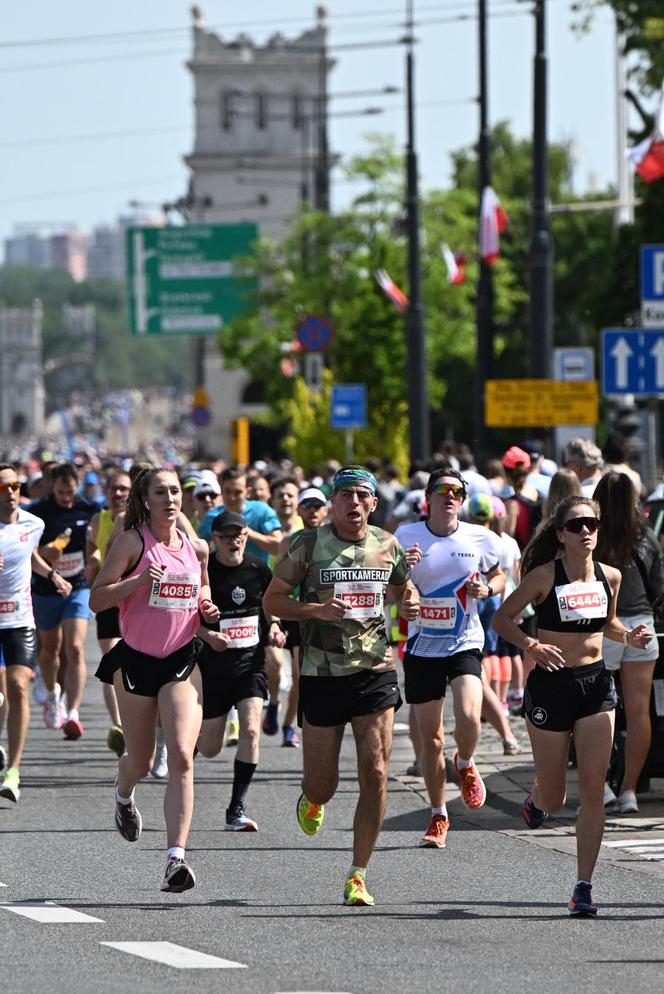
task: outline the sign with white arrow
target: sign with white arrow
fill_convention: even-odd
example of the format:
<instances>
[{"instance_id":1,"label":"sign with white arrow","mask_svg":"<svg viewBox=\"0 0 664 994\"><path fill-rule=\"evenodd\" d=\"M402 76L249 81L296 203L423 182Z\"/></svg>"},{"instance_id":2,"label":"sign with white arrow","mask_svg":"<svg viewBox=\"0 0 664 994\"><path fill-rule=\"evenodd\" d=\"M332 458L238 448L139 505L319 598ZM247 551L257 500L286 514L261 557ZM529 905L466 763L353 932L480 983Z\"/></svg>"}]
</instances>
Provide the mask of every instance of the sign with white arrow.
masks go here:
<instances>
[{"instance_id":1,"label":"sign with white arrow","mask_svg":"<svg viewBox=\"0 0 664 994\"><path fill-rule=\"evenodd\" d=\"M664 330L628 329L603 329L602 336L602 391L604 395L633 394L639 396L651 396L664 395Z\"/></svg>"}]
</instances>

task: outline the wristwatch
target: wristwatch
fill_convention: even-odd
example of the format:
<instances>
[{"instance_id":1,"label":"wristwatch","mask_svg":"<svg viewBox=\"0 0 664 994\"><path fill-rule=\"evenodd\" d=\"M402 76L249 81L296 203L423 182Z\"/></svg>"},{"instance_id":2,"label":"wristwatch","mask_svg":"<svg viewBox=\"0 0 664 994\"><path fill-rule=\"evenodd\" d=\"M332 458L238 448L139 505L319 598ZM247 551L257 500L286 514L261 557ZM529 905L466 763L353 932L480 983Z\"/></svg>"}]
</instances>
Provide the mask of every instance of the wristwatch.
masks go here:
<instances>
[{"instance_id":1,"label":"wristwatch","mask_svg":"<svg viewBox=\"0 0 664 994\"><path fill-rule=\"evenodd\" d=\"M495 595L493 589L489 583L487 585L488 588L487 599Z\"/></svg>"}]
</instances>

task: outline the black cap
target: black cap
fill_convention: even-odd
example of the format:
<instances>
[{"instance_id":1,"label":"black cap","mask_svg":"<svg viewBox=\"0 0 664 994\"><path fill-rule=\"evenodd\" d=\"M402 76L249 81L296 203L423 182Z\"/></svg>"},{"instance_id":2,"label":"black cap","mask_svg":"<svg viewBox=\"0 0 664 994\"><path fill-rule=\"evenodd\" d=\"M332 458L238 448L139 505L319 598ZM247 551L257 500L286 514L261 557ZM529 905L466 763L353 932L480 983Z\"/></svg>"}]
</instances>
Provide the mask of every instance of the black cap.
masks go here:
<instances>
[{"instance_id":1,"label":"black cap","mask_svg":"<svg viewBox=\"0 0 664 994\"><path fill-rule=\"evenodd\" d=\"M244 518L238 513L226 510L224 510L216 516L212 522L211 529L212 532L220 532L227 528L234 528L243 529L247 528L247 524Z\"/></svg>"}]
</instances>

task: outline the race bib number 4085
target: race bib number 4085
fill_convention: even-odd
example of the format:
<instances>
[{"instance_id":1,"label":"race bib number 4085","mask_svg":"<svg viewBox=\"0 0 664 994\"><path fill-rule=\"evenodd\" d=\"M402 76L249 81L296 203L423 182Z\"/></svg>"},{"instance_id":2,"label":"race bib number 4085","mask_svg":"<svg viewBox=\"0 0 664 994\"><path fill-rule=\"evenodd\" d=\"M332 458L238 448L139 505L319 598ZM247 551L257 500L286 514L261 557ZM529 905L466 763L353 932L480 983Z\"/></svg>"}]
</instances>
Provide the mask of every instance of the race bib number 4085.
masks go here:
<instances>
[{"instance_id":1,"label":"race bib number 4085","mask_svg":"<svg viewBox=\"0 0 664 994\"><path fill-rule=\"evenodd\" d=\"M377 617L382 614L383 592L383 584L379 582L360 581L334 583L334 596L344 601L347 606L344 618L357 619Z\"/></svg>"},{"instance_id":2,"label":"race bib number 4085","mask_svg":"<svg viewBox=\"0 0 664 994\"><path fill-rule=\"evenodd\" d=\"M194 574L185 573L165 572L161 578L153 581L149 601L149 606L161 609L168 609L191 610L197 607L199 586L198 579Z\"/></svg>"}]
</instances>

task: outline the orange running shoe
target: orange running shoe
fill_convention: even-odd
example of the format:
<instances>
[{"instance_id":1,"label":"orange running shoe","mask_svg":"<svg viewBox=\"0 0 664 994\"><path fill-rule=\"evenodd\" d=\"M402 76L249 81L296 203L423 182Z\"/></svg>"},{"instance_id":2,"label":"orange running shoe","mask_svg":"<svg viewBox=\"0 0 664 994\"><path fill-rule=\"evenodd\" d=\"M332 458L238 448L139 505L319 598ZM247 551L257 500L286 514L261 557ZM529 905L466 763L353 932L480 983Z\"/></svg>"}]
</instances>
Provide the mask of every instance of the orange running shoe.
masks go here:
<instances>
[{"instance_id":1,"label":"orange running shoe","mask_svg":"<svg viewBox=\"0 0 664 994\"><path fill-rule=\"evenodd\" d=\"M420 842L420 847L437 848L445 848L446 844L446 837L450 824L448 818L441 814L433 814L426 831Z\"/></svg>"},{"instance_id":2,"label":"orange running shoe","mask_svg":"<svg viewBox=\"0 0 664 994\"><path fill-rule=\"evenodd\" d=\"M458 764L458 752L454 752L453 761L459 780L459 784L463 802L469 809L477 809L484 805L486 798L486 788L473 760L470 766L464 769L459 769Z\"/></svg>"}]
</instances>

